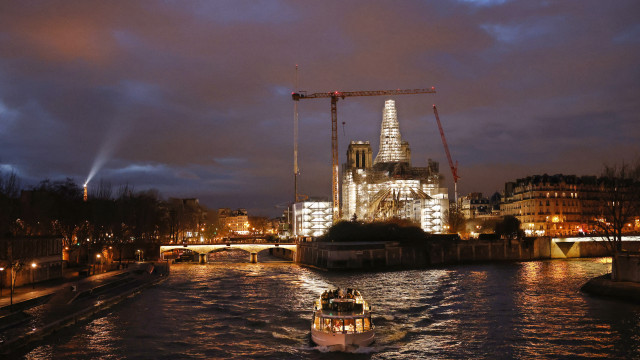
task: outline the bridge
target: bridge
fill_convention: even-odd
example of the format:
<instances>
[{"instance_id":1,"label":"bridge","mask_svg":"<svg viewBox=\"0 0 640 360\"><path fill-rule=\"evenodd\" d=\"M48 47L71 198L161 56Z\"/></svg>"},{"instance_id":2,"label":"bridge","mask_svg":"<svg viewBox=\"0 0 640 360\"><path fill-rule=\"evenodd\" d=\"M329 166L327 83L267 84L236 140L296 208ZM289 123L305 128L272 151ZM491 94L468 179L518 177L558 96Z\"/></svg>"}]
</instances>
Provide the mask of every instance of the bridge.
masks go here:
<instances>
[{"instance_id":1,"label":"bridge","mask_svg":"<svg viewBox=\"0 0 640 360\"><path fill-rule=\"evenodd\" d=\"M250 258L249 259L251 263L257 263L257 255L260 251L274 248L276 249L281 248L289 250L293 252L293 259L296 260L297 245L294 243L224 243L220 244L205 244L199 245L195 244L175 245L160 245L160 258L164 260L164 253L176 249L187 249L199 254L200 258L199 259L200 263L207 263L207 254L213 251L225 249L240 249L250 253Z\"/></svg>"}]
</instances>

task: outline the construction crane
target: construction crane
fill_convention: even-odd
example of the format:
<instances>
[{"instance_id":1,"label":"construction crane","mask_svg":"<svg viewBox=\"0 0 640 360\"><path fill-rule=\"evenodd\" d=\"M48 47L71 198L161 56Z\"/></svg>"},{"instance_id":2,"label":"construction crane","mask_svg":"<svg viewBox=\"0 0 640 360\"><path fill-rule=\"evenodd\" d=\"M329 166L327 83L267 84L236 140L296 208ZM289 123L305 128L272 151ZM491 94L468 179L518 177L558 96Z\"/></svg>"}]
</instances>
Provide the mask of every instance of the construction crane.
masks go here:
<instances>
[{"instance_id":1,"label":"construction crane","mask_svg":"<svg viewBox=\"0 0 640 360\"><path fill-rule=\"evenodd\" d=\"M300 171L298 165L298 107L297 101L294 105L294 170L294 204L302 199L301 198L298 193L298 176L300 175ZM298 90L298 66L296 63L295 70L295 85L296 93Z\"/></svg>"},{"instance_id":2,"label":"construction crane","mask_svg":"<svg viewBox=\"0 0 640 360\"><path fill-rule=\"evenodd\" d=\"M339 178L338 136L337 125L337 101L346 97L365 96L385 96L413 94L435 93L435 87L428 89L388 90L358 91L342 92L338 91L307 94L306 92L292 92L292 100L297 101L306 99L331 98L332 146L332 201L333 219L334 223L340 219L339 196Z\"/></svg>"},{"instance_id":3,"label":"construction crane","mask_svg":"<svg viewBox=\"0 0 640 360\"><path fill-rule=\"evenodd\" d=\"M454 194L455 204L457 204L457 180L460 178L457 174L458 164L457 160L454 166L446 140L442 126L439 117L437 110L436 105L433 105L433 109L442 140L448 161L451 170L454 183Z\"/></svg>"}]
</instances>

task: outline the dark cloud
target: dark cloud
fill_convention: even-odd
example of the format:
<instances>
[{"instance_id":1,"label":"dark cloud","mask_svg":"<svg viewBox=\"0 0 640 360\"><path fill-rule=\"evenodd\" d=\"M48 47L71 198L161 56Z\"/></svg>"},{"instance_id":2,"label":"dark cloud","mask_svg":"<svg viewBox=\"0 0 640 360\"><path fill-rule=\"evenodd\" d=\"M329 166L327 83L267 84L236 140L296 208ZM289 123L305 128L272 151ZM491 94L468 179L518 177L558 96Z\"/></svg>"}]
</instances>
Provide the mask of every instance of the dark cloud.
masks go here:
<instances>
[{"instance_id":1,"label":"dark cloud","mask_svg":"<svg viewBox=\"0 0 640 360\"><path fill-rule=\"evenodd\" d=\"M312 2L282 1L50 1L4 2L0 6L0 169L13 169L28 182L70 176L82 182L96 165L95 179L105 179L114 184L128 183L138 189L157 188L166 196L198 197L209 206L247 207L252 211L273 215L282 210L273 206L292 199L292 90L294 86L294 64L300 64L299 89L315 91L437 87L437 95L396 96L403 136L410 142L415 165L425 165L427 157L440 161L443 173L448 176L446 160L430 106L437 103L452 154L460 163L460 191L493 192L515 177L544 172L595 174L604 163L638 156L640 75L638 42L640 5L633 1L581 1L543 2L495 0L461 1L334 1ZM330 195L330 136L329 101L300 101L300 142L301 192L310 195ZM347 98L338 104L340 153L343 157L348 140L369 140L377 152L383 98Z\"/></svg>"}]
</instances>

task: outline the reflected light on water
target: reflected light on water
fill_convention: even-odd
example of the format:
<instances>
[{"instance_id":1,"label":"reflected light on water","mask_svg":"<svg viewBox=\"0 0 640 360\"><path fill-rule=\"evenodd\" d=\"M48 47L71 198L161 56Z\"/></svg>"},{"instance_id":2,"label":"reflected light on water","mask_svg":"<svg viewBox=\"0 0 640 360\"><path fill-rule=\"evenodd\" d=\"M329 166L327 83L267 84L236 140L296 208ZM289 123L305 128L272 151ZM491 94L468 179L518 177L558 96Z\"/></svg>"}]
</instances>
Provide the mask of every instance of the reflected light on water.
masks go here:
<instances>
[{"instance_id":1,"label":"reflected light on water","mask_svg":"<svg viewBox=\"0 0 640 360\"><path fill-rule=\"evenodd\" d=\"M603 264L611 264L612 262L612 258L610 257L602 257L602 258L595 259Z\"/></svg>"},{"instance_id":2,"label":"reflected light on water","mask_svg":"<svg viewBox=\"0 0 640 360\"><path fill-rule=\"evenodd\" d=\"M87 328L87 335L88 341L86 345L88 349L98 354L105 354L112 353L119 340L117 336L114 336L113 330L115 327L112 320L114 319L110 316L105 316L92 321Z\"/></svg>"},{"instance_id":3,"label":"reflected light on water","mask_svg":"<svg viewBox=\"0 0 640 360\"><path fill-rule=\"evenodd\" d=\"M528 358L549 357L565 357L575 353L575 348L564 346L571 338L571 343L587 350L592 358L602 357L600 352L612 335L611 328L608 324L591 324L588 319L592 318L586 297L579 292L579 286L592 275L581 260L566 260L564 261L543 261L522 263L514 286L519 290L515 294L516 315L522 320L515 325L515 330L522 338L527 339L526 343L516 347L516 353ZM601 264L598 260L593 260L592 264Z\"/></svg>"},{"instance_id":4,"label":"reflected light on water","mask_svg":"<svg viewBox=\"0 0 640 360\"><path fill-rule=\"evenodd\" d=\"M290 264L263 263L249 264L247 256L243 254L239 263L174 264L170 278L160 286L149 289L117 306L107 314L73 330L64 341L48 340L30 351L26 358L66 358L83 359L106 358L147 359L153 358L230 359L258 358L291 359L411 359L444 358L448 359L543 358L640 358L640 305L591 298L579 291L580 286L590 278L607 273L609 266L598 259L537 261L533 262L465 265L441 269L382 272L321 272ZM309 335L313 302L323 290L337 287L357 287L372 305L376 336L375 344L361 353L332 351L311 344Z\"/></svg>"}]
</instances>

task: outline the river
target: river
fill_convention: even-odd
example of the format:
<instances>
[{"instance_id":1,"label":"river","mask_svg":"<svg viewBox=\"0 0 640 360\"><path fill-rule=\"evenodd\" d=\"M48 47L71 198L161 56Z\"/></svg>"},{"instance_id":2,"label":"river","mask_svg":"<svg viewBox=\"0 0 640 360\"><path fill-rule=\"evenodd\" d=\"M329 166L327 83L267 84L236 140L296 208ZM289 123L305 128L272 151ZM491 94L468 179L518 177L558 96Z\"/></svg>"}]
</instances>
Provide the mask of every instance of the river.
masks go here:
<instances>
[{"instance_id":1,"label":"river","mask_svg":"<svg viewBox=\"0 0 640 360\"><path fill-rule=\"evenodd\" d=\"M580 292L579 287L590 278L606 273L611 265L604 259L557 260L511 263L461 265L444 268L408 271L329 273L309 269L290 263L248 263L246 254L221 255L208 265L174 264L168 280L103 312L91 320L55 334L16 355L28 359L391 359L506 359L601 358L640 359L640 305L590 297ZM310 323L313 300L326 289L335 287L357 287L373 306L376 341L370 347L338 352L330 348L314 346L310 341Z\"/></svg>"}]
</instances>

